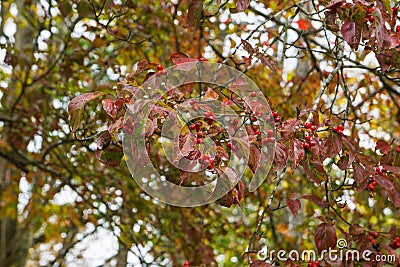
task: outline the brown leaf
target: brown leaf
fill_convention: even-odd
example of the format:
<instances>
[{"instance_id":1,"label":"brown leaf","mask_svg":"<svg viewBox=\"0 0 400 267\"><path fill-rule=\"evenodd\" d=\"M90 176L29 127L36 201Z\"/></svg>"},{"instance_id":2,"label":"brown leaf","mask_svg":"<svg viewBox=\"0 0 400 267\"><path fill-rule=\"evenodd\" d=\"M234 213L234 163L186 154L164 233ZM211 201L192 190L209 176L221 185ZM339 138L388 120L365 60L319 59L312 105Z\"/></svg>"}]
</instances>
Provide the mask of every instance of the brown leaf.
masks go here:
<instances>
[{"instance_id":1,"label":"brown leaf","mask_svg":"<svg viewBox=\"0 0 400 267\"><path fill-rule=\"evenodd\" d=\"M330 248L334 249L336 247L337 241L336 231L335 231L334 227L327 223L321 223L321 224L317 226L315 233L315 243L318 250L320 252L323 250L327 250Z\"/></svg>"},{"instance_id":2,"label":"brown leaf","mask_svg":"<svg viewBox=\"0 0 400 267\"><path fill-rule=\"evenodd\" d=\"M354 49L357 49L360 41L361 35L361 29L357 25L355 22L346 20L343 24L341 28L341 33L344 39L349 45L351 47Z\"/></svg>"}]
</instances>

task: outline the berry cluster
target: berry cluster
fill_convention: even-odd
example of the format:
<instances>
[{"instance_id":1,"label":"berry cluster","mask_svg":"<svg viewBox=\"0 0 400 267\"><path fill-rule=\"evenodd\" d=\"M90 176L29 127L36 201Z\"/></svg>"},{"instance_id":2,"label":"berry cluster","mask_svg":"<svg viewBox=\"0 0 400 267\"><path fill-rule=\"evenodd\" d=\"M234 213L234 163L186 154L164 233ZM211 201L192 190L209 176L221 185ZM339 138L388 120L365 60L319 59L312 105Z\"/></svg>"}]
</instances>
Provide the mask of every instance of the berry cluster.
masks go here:
<instances>
[{"instance_id":1,"label":"berry cluster","mask_svg":"<svg viewBox=\"0 0 400 267\"><path fill-rule=\"evenodd\" d=\"M335 126L332 128L334 132L339 133L337 134L342 134L344 130L344 126L342 125L337 125L339 126Z\"/></svg>"},{"instance_id":2,"label":"berry cluster","mask_svg":"<svg viewBox=\"0 0 400 267\"><path fill-rule=\"evenodd\" d=\"M281 121L281 117L280 117L278 112L274 111L272 111L273 119L274 117L274 122L279 123Z\"/></svg>"},{"instance_id":3,"label":"berry cluster","mask_svg":"<svg viewBox=\"0 0 400 267\"><path fill-rule=\"evenodd\" d=\"M380 243L377 242L377 239L379 235L378 233L373 231L369 231L368 234L369 234L368 239L372 245L372 246L375 250L379 252L380 250Z\"/></svg>"},{"instance_id":4,"label":"berry cluster","mask_svg":"<svg viewBox=\"0 0 400 267\"><path fill-rule=\"evenodd\" d=\"M183 267L190 267L190 265L189 261L185 261Z\"/></svg>"},{"instance_id":5,"label":"berry cluster","mask_svg":"<svg viewBox=\"0 0 400 267\"><path fill-rule=\"evenodd\" d=\"M214 168L215 162L213 158L209 155L206 154L201 157L200 156L199 160L198 160L201 165L202 170L203 169L206 168L210 170Z\"/></svg>"},{"instance_id":6,"label":"berry cluster","mask_svg":"<svg viewBox=\"0 0 400 267\"><path fill-rule=\"evenodd\" d=\"M380 165L375 168L375 173L377 174L386 175L387 171L388 170L384 167Z\"/></svg>"},{"instance_id":7,"label":"berry cluster","mask_svg":"<svg viewBox=\"0 0 400 267\"><path fill-rule=\"evenodd\" d=\"M162 65L160 64L159 64L155 67L157 67L157 70L156 75L165 75L167 73L166 70L164 70Z\"/></svg>"},{"instance_id":8,"label":"berry cluster","mask_svg":"<svg viewBox=\"0 0 400 267\"><path fill-rule=\"evenodd\" d=\"M307 133L305 133L305 140L302 144L303 148L308 152L312 150L310 149L316 145L316 141L312 139L312 137Z\"/></svg>"},{"instance_id":9,"label":"berry cluster","mask_svg":"<svg viewBox=\"0 0 400 267\"><path fill-rule=\"evenodd\" d=\"M304 126L306 129L310 129L311 131L315 131L317 130L317 126L315 125L311 122L306 122L304 125Z\"/></svg>"},{"instance_id":10,"label":"berry cluster","mask_svg":"<svg viewBox=\"0 0 400 267\"><path fill-rule=\"evenodd\" d=\"M134 130L135 123L131 121L126 121L124 125L123 126L123 132L128 134L132 134L133 132L133 128Z\"/></svg>"},{"instance_id":11,"label":"berry cluster","mask_svg":"<svg viewBox=\"0 0 400 267\"><path fill-rule=\"evenodd\" d=\"M309 260L309 262L307 266L310 267L316 267L320 266L320 262L318 261Z\"/></svg>"},{"instance_id":12,"label":"berry cluster","mask_svg":"<svg viewBox=\"0 0 400 267\"><path fill-rule=\"evenodd\" d=\"M373 15L372 14L373 12L376 8L376 6L372 6L374 7L369 8L367 12L367 17L369 22L373 23L374 21L375 20Z\"/></svg>"},{"instance_id":13,"label":"berry cluster","mask_svg":"<svg viewBox=\"0 0 400 267\"><path fill-rule=\"evenodd\" d=\"M275 142L275 138L274 136L275 134L273 130L268 130L267 133L267 137L262 140L262 142L264 145Z\"/></svg>"},{"instance_id":14,"label":"berry cluster","mask_svg":"<svg viewBox=\"0 0 400 267\"><path fill-rule=\"evenodd\" d=\"M390 242L389 246L394 249L396 249L400 248L400 237L396 237L395 239Z\"/></svg>"}]
</instances>

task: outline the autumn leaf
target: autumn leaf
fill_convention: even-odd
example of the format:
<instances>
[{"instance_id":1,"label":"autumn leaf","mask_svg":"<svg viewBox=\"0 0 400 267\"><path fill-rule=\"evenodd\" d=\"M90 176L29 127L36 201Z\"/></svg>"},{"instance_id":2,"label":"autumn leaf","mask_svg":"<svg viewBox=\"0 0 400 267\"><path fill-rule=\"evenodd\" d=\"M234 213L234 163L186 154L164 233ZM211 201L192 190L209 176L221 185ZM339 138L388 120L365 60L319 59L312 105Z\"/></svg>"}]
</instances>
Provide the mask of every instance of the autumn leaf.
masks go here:
<instances>
[{"instance_id":1,"label":"autumn leaf","mask_svg":"<svg viewBox=\"0 0 400 267\"><path fill-rule=\"evenodd\" d=\"M91 101L105 94L104 92L96 91L98 92L94 92L82 94L72 99L68 105L68 112L70 116L70 121L72 129L72 132L75 132L78 128L80 124L83 114L83 109L86 104Z\"/></svg>"},{"instance_id":2,"label":"autumn leaf","mask_svg":"<svg viewBox=\"0 0 400 267\"><path fill-rule=\"evenodd\" d=\"M297 22L298 25L301 30L306 31L310 29L313 29L313 27L310 21L305 19L299 19Z\"/></svg>"},{"instance_id":3,"label":"autumn leaf","mask_svg":"<svg viewBox=\"0 0 400 267\"><path fill-rule=\"evenodd\" d=\"M304 169L305 172L309 178L319 185L320 184L324 181L326 181L328 177L326 172L323 167L322 162L321 162L317 160L310 160L310 158L306 156L303 160L302 165Z\"/></svg>"},{"instance_id":4,"label":"autumn leaf","mask_svg":"<svg viewBox=\"0 0 400 267\"><path fill-rule=\"evenodd\" d=\"M333 249L336 247L337 241L337 237L336 232L333 226L327 223L321 223L321 224L317 226L315 233L315 238L314 238L316 246L319 252L323 250L329 250L330 248Z\"/></svg>"},{"instance_id":5,"label":"autumn leaf","mask_svg":"<svg viewBox=\"0 0 400 267\"><path fill-rule=\"evenodd\" d=\"M287 198L286 201L288 207L293 215L293 216L297 216L298 212L301 207L301 201L298 199Z\"/></svg>"},{"instance_id":6,"label":"autumn leaf","mask_svg":"<svg viewBox=\"0 0 400 267\"><path fill-rule=\"evenodd\" d=\"M378 150L383 154L388 154L388 153L391 149L391 147L387 142L383 140L379 140L376 144L376 150Z\"/></svg>"}]
</instances>

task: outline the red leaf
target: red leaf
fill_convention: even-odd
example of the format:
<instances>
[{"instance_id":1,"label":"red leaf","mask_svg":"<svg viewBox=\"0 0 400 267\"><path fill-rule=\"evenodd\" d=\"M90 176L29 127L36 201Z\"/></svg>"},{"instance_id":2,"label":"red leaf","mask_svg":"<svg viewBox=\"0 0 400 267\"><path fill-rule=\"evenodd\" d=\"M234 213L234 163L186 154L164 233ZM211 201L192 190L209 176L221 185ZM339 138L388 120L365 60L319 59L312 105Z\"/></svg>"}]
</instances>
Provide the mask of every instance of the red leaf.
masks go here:
<instances>
[{"instance_id":1,"label":"red leaf","mask_svg":"<svg viewBox=\"0 0 400 267\"><path fill-rule=\"evenodd\" d=\"M293 163L292 166L293 170L294 169L298 166L303 159L305 155L305 151L302 145L302 141L301 141L297 139L291 139L290 141L290 145L289 156Z\"/></svg>"},{"instance_id":2,"label":"red leaf","mask_svg":"<svg viewBox=\"0 0 400 267\"><path fill-rule=\"evenodd\" d=\"M317 226L315 233L315 243L318 250L320 252L323 250L327 250L330 248L334 249L336 247L337 241L336 231L335 231L334 227L329 224L325 223L321 223L321 224Z\"/></svg>"},{"instance_id":3,"label":"red leaf","mask_svg":"<svg viewBox=\"0 0 400 267\"><path fill-rule=\"evenodd\" d=\"M298 212L301 207L301 201L297 199L292 199L288 198L287 200L286 198L286 202L290 210L294 216L296 216Z\"/></svg>"},{"instance_id":4,"label":"red leaf","mask_svg":"<svg viewBox=\"0 0 400 267\"><path fill-rule=\"evenodd\" d=\"M312 29L313 27L310 21L308 20L303 19L299 19L297 22L298 25L301 30L306 31L310 29L310 28Z\"/></svg>"},{"instance_id":5,"label":"red leaf","mask_svg":"<svg viewBox=\"0 0 400 267\"><path fill-rule=\"evenodd\" d=\"M98 138L96 143L97 145L97 149L101 150L106 148L110 144L112 139L111 136L108 131L104 131L104 132L100 134Z\"/></svg>"},{"instance_id":6,"label":"red leaf","mask_svg":"<svg viewBox=\"0 0 400 267\"><path fill-rule=\"evenodd\" d=\"M124 117L122 116L108 126L108 131L116 140L118 137L118 132L122 127L123 125Z\"/></svg>"},{"instance_id":7,"label":"red leaf","mask_svg":"<svg viewBox=\"0 0 400 267\"><path fill-rule=\"evenodd\" d=\"M251 263L250 262L250 267L272 267L272 265L264 261L258 260L255 261Z\"/></svg>"},{"instance_id":8,"label":"red leaf","mask_svg":"<svg viewBox=\"0 0 400 267\"><path fill-rule=\"evenodd\" d=\"M249 0L237 0L236 3L236 10L239 12L245 11L248 8L249 4Z\"/></svg>"},{"instance_id":9,"label":"red leaf","mask_svg":"<svg viewBox=\"0 0 400 267\"><path fill-rule=\"evenodd\" d=\"M106 112L111 118L115 119L117 114L117 109L115 104L115 100L109 99L104 99L102 102L102 104L103 108Z\"/></svg>"},{"instance_id":10,"label":"red leaf","mask_svg":"<svg viewBox=\"0 0 400 267\"><path fill-rule=\"evenodd\" d=\"M378 182L378 184L382 186L385 190L390 191L394 189L395 189L395 187L393 183L386 175L376 174L374 175L373 176L374 180Z\"/></svg>"},{"instance_id":11,"label":"red leaf","mask_svg":"<svg viewBox=\"0 0 400 267\"><path fill-rule=\"evenodd\" d=\"M353 162L353 165L354 173L353 177L358 184L362 184L373 172L373 168L371 166L362 164L358 162Z\"/></svg>"},{"instance_id":12,"label":"red leaf","mask_svg":"<svg viewBox=\"0 0 400 267\"><path fill-rule=\"evenodd\" d=\"M250 147L249 156L248 165L251 170L255 173L258 167L260 159L260 155L261 155L260 151L256 146L252 145Z\"/></svg>"},{"instance_id":13,"label":"red leaf","mask_svg":"<svg viewBox=\"0 0 400 267\"><path fill-rule=\"evenodd\" d=\"M249 57L242 56L242 58L246 65L250 66L251 64L252 57L251 56Z\"/></svg>"},{"instance_id":14,"label":"red leaf","mask_svg":"<svg viewBox=\"0 0 400 267\"><path fill-rule=\"evenodd\" d=\"M262 54L258 54L257 56L260 60L263 65L274 71L276 71L276 64L275 60L273 60L268 54L268 57Z\"/></svg>"},{"instance_id":15,"label":"red leaf","mask_svg":"<svg viewBox=\"0 0 400 267\"><path fill-rule=\"evenodd\" d=\"M322 208L326 208L330 205L325 201L323 200L319 197L315 195L307 195L300 198L305 199L306 199L312 202Z\"/></svg>"},{"instance_id":16,"label":"red leaf","mask_svg":"<svg viewBox=\"0 0 400 267\"><path fill-rule=\"evenodd\" d=\"M349 233L353 236L364 235L365 233L365 229L358 224L352 224L349 229Z\"/></svg>"},{"instance_id":17,"label":"red leaf","mask_svg":"<svg viewBox=\"0 0 400 267\"><path fill-rule=\"evenodd\" d=\"M187 17L187 22L188 26L194 29L198 29L199 28L202 16L202 12L204 0L190 0L190 2Z\"/></svg>"},{"instance_id":18,"label":"red leaf","mask_svg":"<svg viewBox=\"0 0 400 267\"><path fill-rule=\"evenodd\" d=\"M344 39L349 45L351 47L354 49L357 49L360 41L361 35L361 29L357 26L355 22L350 21L346 20L343 24L341 28L341 33Z\"/></svg>"},{"instance_id":19,"label":"red leaf","mask_svg":"<svg viewBox=\"0 0 400 267\"><path fill-rule=\"evenodd\" d=\"M86 103L99 97L105 94L104 93L104 92L97 91L97 92L86 93L78 96L72 99L70 102L68 106L68 113L72 114L71 113L80 109L84 107Z\"/></svg>"},{"instance_id":20,"label":"red leaf","mask_svg":"<svg viewBox=\"0 0 400 267\"><path fill-rule=\"evenodd\" d=\"M332 158L338 154L341 151L342 147L342 142L340 136L336 133L332 133L322 142L321 149L321 153L323 157L322 156L323 159L328 158Z\"/></svg>"},{"instance_id":21,"label":"red leaf","mask_svg":"<svg viewBox=\"0 0 400 267\"><path fill-rule=\"evenodd\" d=\"M286 164L288 157L289 151L288 153L288 148L280 141L276 143L275 154L275 156L276 168L278 172L283 169L286 165Z\"/></svg>"},{"instance_id":22,"label":"red leaf","mask_svg":"<svg viewBox=\"0 0 400 267\"><path fill-rule=\"evenodd\" d=\"M376 147L375 149L380 151L383 154L388 154L388 153L391 149L391 147L386 141L380 140L376 143Z\"/></svg>"},{"instance_id":23,"label":"red leaf","mask_svg":"<svg viewBox=\"0 0 400 267\"><path fill-rule=\"evenodd\" d=\"M280 133L281 133L281 137L283 140L287 140L293 138L294 135L297 127L299 126L301 122L298 119L294 118L295 119L290 119L285 121L282 123Z\"/></svg>"}]
</instances>

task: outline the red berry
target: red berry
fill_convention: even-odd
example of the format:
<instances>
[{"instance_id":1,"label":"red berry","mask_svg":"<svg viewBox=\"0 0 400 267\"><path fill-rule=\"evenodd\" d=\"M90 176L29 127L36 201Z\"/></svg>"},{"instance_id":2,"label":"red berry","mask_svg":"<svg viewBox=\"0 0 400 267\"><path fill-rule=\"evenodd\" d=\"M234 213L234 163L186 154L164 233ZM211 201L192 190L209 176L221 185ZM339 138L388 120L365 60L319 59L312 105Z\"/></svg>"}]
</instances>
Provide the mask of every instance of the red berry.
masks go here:
<instances>
[{"instance_id":1,"label":"red berry","mask_svg":"<svg viewBox=\"0 0 400 267\"><path fill-rule=\"evenodd\" d=\"M231 149L233 145L231 142L228 142L226 145L227 147Z\"/></svg>"},{"instance_id":2,"label":"red berry","mask_svg":"<svg viewBox=\"0 0 400 267\"><path fill-rule=\"evenodd\" d=\"M374 186L378 185L377 184L377 181L374 180L374 181L370 183Z\"/></svg>"},{"instance_id":3,"label":"red berry","mask_svg":"<svg viewBox=\"0 0 400 267\"><path fill-rule=\"evenodd\" d=\"M258 130L258 126L257 125L253 125L252 127L253 131L257 131Z\"/></svg>"},{"instance_id":4,"label":"red berry","mask_svg":"<svg viewBox=\"0 0 400 267\"><path fill-rule=\"evenodd\" d=\"M156 66L158 71L159 71L163 70L163 66L161 64L157 64L157 66Z\"/></svg>"},{"instance_id":5,"label":"red berry","mask_svg":"<svg viewBox=\"0 0 400 267\"><path fill-rule=\"evenodd\" d=\"M184 267L190 267L190 265L189 261L185 261L184 263Z\"/></svg>"},{"instance_id":6,"label":"red berry","mask_svg":"<svg viewBox=\"0 0 400 267\"><path fill-rule=\"evenodd\" d=\"M375 7L372 7L368 9L368 14L372 14L372 13L375 9Z\"/></svg>"},{"instance_id":7,"label":"red berry","mask_svg":"<svg viewBox=\"0 0 400 267\"><path fill-rule=\"evenodd\" d=\"M305 135L305 139L306 141L310 141L311 140L311 136L309 135Z\"/></svg>"},{"instance_id":8,"label":"red berry","mask_svg":"<svg viewBox=\"0 0 400 267\"><path fill-rule=\"evenodd\" d=\"M343 131L344 130L344 126L342 125L338 125L337 127L338 131Z\"/></svg>"},{"instance_id":9,"label":"red berry","mask_svg":"<svg viewBox=\"0 0 400 267\"><path fill-rule=\"evenodd\" d=\"M251 121L256 122L257 120L257 118L255 117L251 117Z\"/></svg>"},{"instance_id":10,"label":"red berry","mask_svg":"<svg viewBox=\"0 0 400 267\"><path fill-rule=\"evenodd\" d=\"M199 144L201 144L205 141L201 138L197 138L197 143Z\"/></svg>"},{"instance_id":11,"label":"red berry","mask_svg":"<svg viewBox=\"0 0 400 267\"><path fill-rule=\"evenodd\" d=\"M317 130L317 126L313 125L309 128L313 131L316 131Z\"/></svg>"},{"instance_id":12,"label":"red berry","mask_svg":"<svg viewBox=\"0 0 400 267\"><path fill-rule=\"evenodd\" d=\"M251 98L252 97L254 97L258 94L257 93L253 91L253 92L250 93Z\"/></svg>"},{"instance_id":13,"label":"red berry","mask_svg":"<svg viewBox=\"0 0 400 267\"><path fill-rule=\"evenodd\" d=\"M316 141L314 140L312 140L309 142L310 146L311 147L312 147L316 145Z\"/></svg>"},{"instance_id":14,"label":"red berry","mask_svg":"<svg viewBox=\"0 0 400 267\"><path fill-rule=\"evenodd\" d=\"M372 237L376 239L379 235L378 233L373 231L369 231L370 238L371 237Z\"/></svg>"},{"instance_id":15,"label":"red berry","mask_svg":"<svg viewBox=\"0 0 400 267\"><path fill-rule=\"evenodd\" d=\"M274 121L277 123L281 121L281 118L282 117L278 116L274 118Z\"/></svg>"},{"instance_id":16,"label":"red berry","mask_svg":"<svg viewBox=\"0 0 400 267\"><path fill-rule=\"evenodd\" d=\"M272 114L274 118L278 117L279 115L279 113L275 111L272 111Z\"/></svg>"},{"instance_id":17,"label":"red berry","mask_svg":"<svg viewBox=\"0 0 400 267\"><path fill-rule=\"evenodd\" d=\"M309 143L307 142L303 142L302 147L303 145L303 147L306 151L310 151L311 148Z\"/></svg>"},{"instance_id":18,"label":"red berry","mask_svg":"<svg viewBox=\"0 0 400 267\"><path fill-rule=\"evenodd\" d=\"M211 160L209 166L208 164L207 169L213 169L215 164L214 160Z\"/></svg>"},{"instance_id":19,"label":"red berry","mask_svg":"<svg viewBox=\"0 0 400 267\"><path fill-rule=\"evenodd\" d=\"M200 122L196 122L196 129L200 129L200 128L202 125L202 123Z\"/></svg>"},{"instance_id":20,"label":"red berry","mask_svg":"<svg viewBox=\"0 0 400 267\"><path fill-rule=\"evenodd\" d=\"M238 118L235 118L232 123L233 125L237 125L238 123Z\"/></svg>"},{"instance_id":21,"label":"red berry","mask_svg":"<svg viewBox=\"0 0 400 267\"><path fill-rule=\"evenodd\" d=\"M400 241L398 241L396 243L395 242L396 248L400 248Z\"/></svg>"},{"instance_id":22,"label":"red berry","mask_svg":"<svg viewBox=\"0 0 400 267\"><path fill-rule=\"evenodd\" d=\"M312 124L311 122L306 122L304 126L304 127L308 129L311 128Z\"/></svg>"},{"instance_id":23,"label":"red berry","mask_svg":"<svg viewBox=\"0 0 400 267\"><path fill-rule=\"evenodd\" d=\"M368 186L368 190L369 188L372 192L375 188L376 187L372 184L369 184Z\"/></svg>"},{"instance_id":24,"label":"red berry","mask_svg":"<svg viewBox=\"0 0 400 267\"><path fill-rule=\"evenodd\" d=\"M196 128L196 124L192 124L188 127L192 130L195 130Z\"/></svg>"},{"instance_id":25,"label":"red berry","mask_svg":"<svg viewBox=\"0 0 400 267\"><path fill-rule=\"evenodd\" d=\"M397 25L396 28L396 32L400 33L400 25Z\"/></svg>"},{"instance_id":26,"label":"red berry","mask_svg":"<svg viewBox=\"0 0 400 267\"><path fill-rule=\"evenodd\" d=\"M199 61L206 61L208 60L203 57L199 57Z\"/></svg>"},{"instance_id":27,"label":"red berry","mask_svg":"<svg viewBox=\"0 0 400 267\"><path fill-rule=\"evenodd\" d=\"M198 132L197 133L197 138L199 138L203 137L203 133L200 131Z\"/></svg>"},{"instance_id":28,"label":"red berry","mask_svg":"<svg viewBox=\"0 0 400 267\"><path fill-rule=\"evenodd\" d=\"M374 16L370 15L372 16L369 16L368 21L369 19L369 22L373 23L374 21Z\"/></svg>"},{"instance_id":29,"label":"red berry","mask_svg":"<svg viewBox=\"0 0 400 267\"><path fill-rule=\"evenodd\" d=\"M199 109L199 107L197 106L193 106L193 110L196 111L200 110Z\"/></svg>"},{"instance_id":30,"label":"red berry","mask_svg":"<svg viewBox=\"0 0 400 267\"><path fill-rule=\"evenodd\" d=\"M268 138L269 137L273 137L274 135L274 131L272 130L268 130L267 133ZM400 148L400 147L399 146L399 148Z\"/></svg>"},{"instance_id":31,"label":"red berry","mask_svg":"<svg viewBox=\"0 0 400 267\"><path fill-rule=\"evenodd\" d=\"M392 9L393 14L397 14L399 8L397 7L399 6L394 6Z\"/></svg>"}]
</instances>

